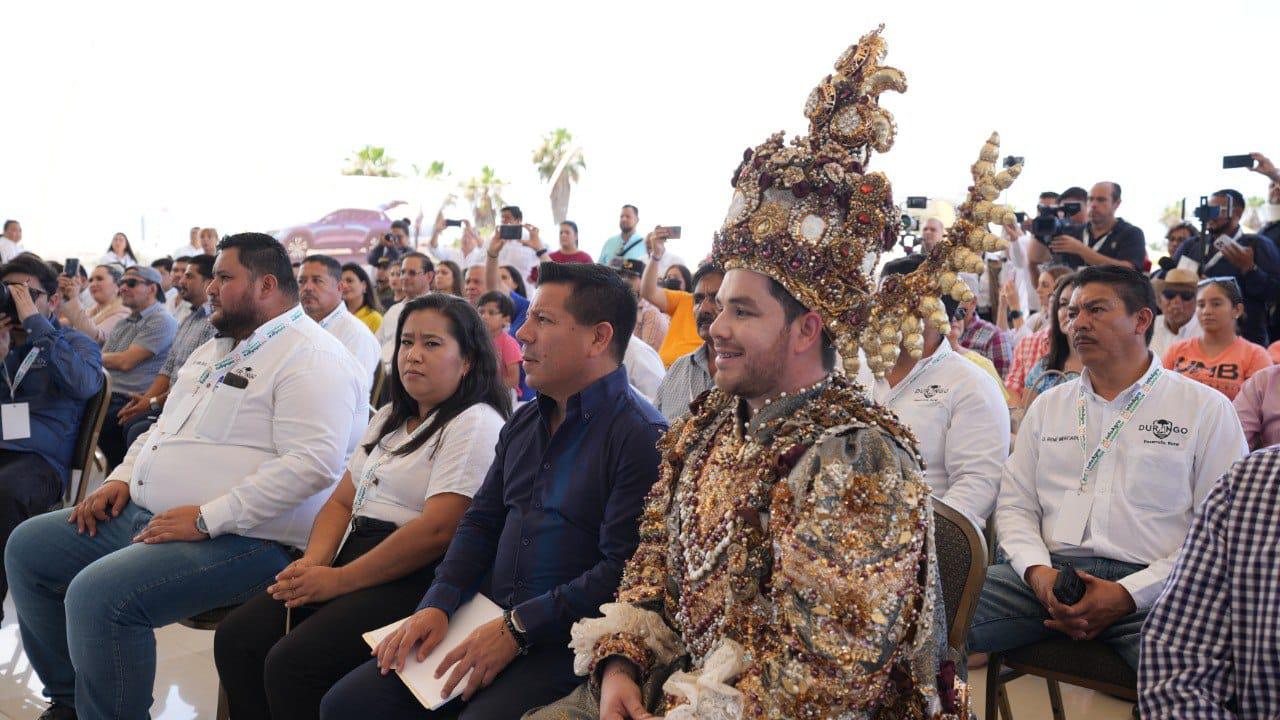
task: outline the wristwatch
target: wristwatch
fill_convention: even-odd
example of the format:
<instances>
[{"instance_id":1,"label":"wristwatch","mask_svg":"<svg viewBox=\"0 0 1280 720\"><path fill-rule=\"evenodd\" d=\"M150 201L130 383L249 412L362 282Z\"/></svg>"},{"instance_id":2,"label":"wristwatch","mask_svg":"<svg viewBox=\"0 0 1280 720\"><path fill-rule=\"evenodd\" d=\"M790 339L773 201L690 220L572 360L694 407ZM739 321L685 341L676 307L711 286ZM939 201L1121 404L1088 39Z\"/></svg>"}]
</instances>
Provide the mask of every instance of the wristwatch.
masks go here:
<instances>
[{"instance_id":1,"label":"wristwatch","mask_svg":"<svg viewBox=\"0 0 1280 720\"><path fill-rule=\"evenodd\" d=\"M205 535L210 535L205 519L202 512L199 512L195 520L195 524L197 531Z\"/></svg>"},{"instance_id":2,"label":"wristwatch","mask_svg":"<svg viewBox=\"0 0 1280 720\"><path fill-rule=\"evenodd\" d=\"M548 250L544 247L534 252L536 255L540 257L548 253Z\"/></svg>"},{"instance_id":3,"label":"wristwatch","mask_svg":"<svg viewBox=\"0 0 1280 720\"><path fill-rule=\"evenodd\" d=\"M1022 312L1019 310L1010 310L1006 312L1007 322L1011 322L1022 317Z\"/></svg>"},{"instance_id":4,"label":"wristwatch","mask_svg":"<svg viewBox=\"0 0 1280 720\"><path fill-rule=\"evenodd\" d=\"M509 609L504 611L503 617L506 628L511 634L517 645L519 655L524 655L528 653L529 645L527 635L514 610Z\"/></svg>"},{"instance_id":5,"label":"wristwatch","mask_svg":"<svg viewBox=\"0 0 1280 720\"><path fill-rule=\"evenodd\" d=\"M152 412L161 412L161 406L158 401L158 397L150 397L149 400L149 407Z\"/></svg>"}]
</instances>

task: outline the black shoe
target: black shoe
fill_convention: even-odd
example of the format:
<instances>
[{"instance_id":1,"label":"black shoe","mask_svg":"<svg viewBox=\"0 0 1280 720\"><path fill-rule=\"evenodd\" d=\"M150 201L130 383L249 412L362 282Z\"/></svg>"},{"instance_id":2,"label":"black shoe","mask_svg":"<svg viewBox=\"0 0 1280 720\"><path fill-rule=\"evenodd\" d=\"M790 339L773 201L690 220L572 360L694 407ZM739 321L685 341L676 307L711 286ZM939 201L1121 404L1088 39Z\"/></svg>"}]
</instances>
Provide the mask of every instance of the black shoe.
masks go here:
<instances>
[{"instance_id":1,"label":"black shoe","mask_svg":"<svg viewBox=\"0 0 1280 720\"><path fill-rule=\"evenodd\" d=\"M68 706L55 703L49 707L39 716L38 720L77 720L77 716L73 707Z\"/></svg>"}]
</instances>

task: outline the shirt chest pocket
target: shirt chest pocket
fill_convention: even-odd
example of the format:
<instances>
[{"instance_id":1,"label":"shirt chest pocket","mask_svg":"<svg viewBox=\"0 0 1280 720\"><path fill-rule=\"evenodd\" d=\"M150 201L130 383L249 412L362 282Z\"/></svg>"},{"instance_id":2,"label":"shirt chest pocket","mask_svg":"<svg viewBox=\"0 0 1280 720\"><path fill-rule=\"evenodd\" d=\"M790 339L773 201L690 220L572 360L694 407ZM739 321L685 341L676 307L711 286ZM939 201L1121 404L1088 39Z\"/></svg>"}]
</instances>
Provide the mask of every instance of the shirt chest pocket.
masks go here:
<instances>
[{"instance_id":1,"label":"shirt chest pocket","mask_svg":"<svg viewBox=\"0 0 1280 720\"><path fill-rule=\"evenodd\" d=\"M1192 469L1192 457L1188 450L1170 446L1156 445L1133 448L1131 444L1120 463L1123 474L1123 478L1120 489L1127 501L1136 507L1162 514L1180 514L1186 512L1192 504L1191 477Z\"/></svg>"},{"instance_id":2,"label":"shirt chest pocket","mask_svg":"<svg viewBox=\"0 0 1280 720\"><path fill-rule=\"evenodd\" d=\"M195 430L198 437L217 442L226 441L232 433L236 418L247 391L222 383L216 384L209 401L200 415Z\"/></svg>"}]
</instances>

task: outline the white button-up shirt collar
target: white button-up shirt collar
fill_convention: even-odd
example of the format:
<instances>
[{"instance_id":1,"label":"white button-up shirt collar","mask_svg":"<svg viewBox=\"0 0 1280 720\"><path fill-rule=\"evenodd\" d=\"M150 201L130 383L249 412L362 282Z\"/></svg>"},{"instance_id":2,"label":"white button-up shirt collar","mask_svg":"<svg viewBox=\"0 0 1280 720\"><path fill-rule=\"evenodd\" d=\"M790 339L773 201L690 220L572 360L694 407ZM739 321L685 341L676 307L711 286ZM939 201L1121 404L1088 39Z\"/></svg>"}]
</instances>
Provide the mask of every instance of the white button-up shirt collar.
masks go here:
<instances>
[{"instance_id":1,"label":"white button-up shirt collar","mask_svg":"<svg viewBox=\"0 0 1280 720\"><path fill-rule=\"evenodd\" d=\"M1032 565L1050 565L1050 553L1072 556L1107 558L1149 566L1119 581L1141 610L1150 606L1161 591L1187 533L1196 508L1220 476L1248 450L1232 405L1220 392L1171 372L1164 372L1091 475L1085 490L1094 496L1083 538L1078 547L1051 540L1067 492L1079 490L1085 461L1138 390L1141 379L1108 402L1094 392L1087 369L1080 377L1060 385L1037 397L1020 425L1015 447L1004 468L996 514L1000 542L1020 578ZM1083 387L1087 417L1083 451L1078 438L1076 402Z\"/></svg>"},{"instance_id":2,"label":"white button-up shirt collar","mask_svg":"<svg viewBox=\"0 0 1280 720\"><path fill-rule=\"evenodd\" d=\"M1161 360L1172 345L1186 339L1202 337L1203 331L1194 313L1186 324L1180 327L1176 333L1168 329L1164 315L1157 317L1155 321L1152 339L1149 345L1157 360Z\"/></svg>"},{"instance_id":3,"label":"white button-up shirt collar","mask_svg":"<svg viewBox=\"0 0 1280 720\"><path fill-rule=\"evenodd\" d=\"M203 384L198 382L205 370L230 353L236 344L233 338L214 338L197 349L176 375L169 399L155 425L137 440L108 480L129 482L132 501L155 514L180 506L199 505L211 535L235 534L304 547L315 516L368 424L367 396L360 387L364 371L334 337L304 315L227 371L249 380L243 390L219 381L225 374L211 373ZM298 310L297 305L286 314L267 322L260 331Z\"/></svg>"},{"instance_id":4,"label":"white button-up shirt collar","mask_svg":"<svg viewBox=\"0 0 1280 720\"><path fill-rule=\"evenodd\" d=\"M958 353L943 339L933 354L918 361L906 378L892 389L886 379L875 380L872 389L872 400L895 412L917 437L919 450L925 462L924 475L933 493L967 516L980 528L994 508L998 493L1002 466L1007 456L1010 424L1009 413L1000 388L992 377Z\"/></svg>"},{"instance_id":5,"label":"white button-up shirt collar","mask_svg":"<svg viewBox=\"0 0 1280 720\"><path fill-rule=\"evenodd\" d=\"M370 392L373 378L380 356L380 345L378 340L365 324L349 312L344 302L339 301L334 310L322 319L319 324L342 343L364 370L364 386L366 397Z\"/></svg>"}]
</instances>

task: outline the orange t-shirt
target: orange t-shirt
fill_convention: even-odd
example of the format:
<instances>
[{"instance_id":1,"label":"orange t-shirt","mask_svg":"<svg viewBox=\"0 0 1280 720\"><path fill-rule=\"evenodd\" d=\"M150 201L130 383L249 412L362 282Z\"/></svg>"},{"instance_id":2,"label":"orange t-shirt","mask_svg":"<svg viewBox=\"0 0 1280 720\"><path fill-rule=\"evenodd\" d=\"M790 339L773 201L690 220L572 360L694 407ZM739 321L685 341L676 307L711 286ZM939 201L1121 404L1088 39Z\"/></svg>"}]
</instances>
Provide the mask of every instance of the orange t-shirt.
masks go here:
<instances>
[{"instance_id":1,"label":"orange t-shirt","mask_svg":"<svg viewBox=\"0 0 1280 720\"><path fill-rule=\"evenodd\" d=\"M1165 367L1221 391L1230 399L1234 399L1244 382L1261 369L1270 366L1272 362L1265 349L1242 338L1238 338L1225 350L1212 358L1205 356L1200 338L1192 338L1175 343L1168 349L1162 361Z\"/></svg>"},{"instance_id":2,"label":"orange t-shirt","mask_svg":"<svg viewBox=\"0 0 1280 720\"><path fill-rule=\"evenodd\" d=\"M665 367L669 368L678 358L696 350L704 343L698 335L693 305L693 297L691 293L667 289L663 289L670 318L670 323L659 352Z\"/></svg>"}]
</instances>

